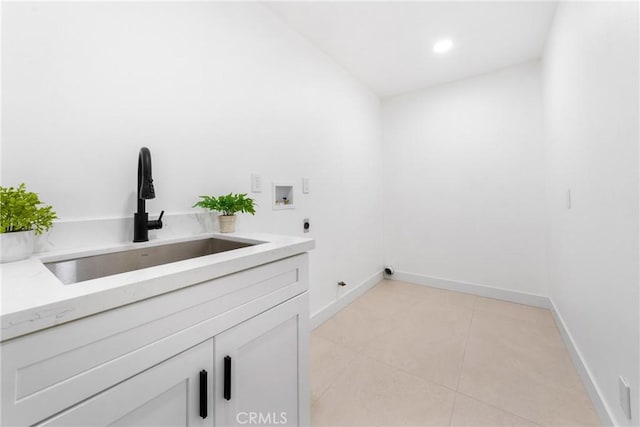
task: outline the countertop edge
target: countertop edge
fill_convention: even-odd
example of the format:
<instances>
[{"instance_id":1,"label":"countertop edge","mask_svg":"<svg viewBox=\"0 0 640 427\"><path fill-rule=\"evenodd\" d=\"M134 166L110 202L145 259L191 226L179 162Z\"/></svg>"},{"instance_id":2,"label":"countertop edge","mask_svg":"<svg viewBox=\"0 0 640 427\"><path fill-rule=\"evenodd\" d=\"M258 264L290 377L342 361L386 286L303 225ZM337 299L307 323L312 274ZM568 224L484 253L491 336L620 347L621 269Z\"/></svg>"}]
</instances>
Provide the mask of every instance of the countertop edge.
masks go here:
<instances>
[{"instance_id":1,"label":"countertop edge","mask_svg":"<svg viewBox=\"0 0 640 427\"><path fill-rule=\"evenodd\" d=\"M53 283L53 275L49 273L48 286L60 286L51 292L58 291L57 299L49 302L42 302L45 298L31 306L27 304L14 304L14 309L3 295L2 312L0 316L0 343L31 333L157 296L258 266L304 253L316 247L313 239L252 233L227 236L266 242L261 245L252 246L253 251L231 251L220 257L208 260L194 259L146 269L137 273L118 275L124 277L120 283L112 278L96 281L90 285L89 291L85 293L73 292L88 289L77 287L85 284L64 285ZM38 265L45 270L42 260L52 258L51 254L43 254L32 261L32 269L36 269ZM2 281L3 294L12 284ZM34 274L34 281L38 279L46 271ZM96 248L91 248L85 253L94 253ZM34 286L33 291L38 292L38 286ZM13 290L19 293L25 290Z\"/></svg>"}]
</instances>

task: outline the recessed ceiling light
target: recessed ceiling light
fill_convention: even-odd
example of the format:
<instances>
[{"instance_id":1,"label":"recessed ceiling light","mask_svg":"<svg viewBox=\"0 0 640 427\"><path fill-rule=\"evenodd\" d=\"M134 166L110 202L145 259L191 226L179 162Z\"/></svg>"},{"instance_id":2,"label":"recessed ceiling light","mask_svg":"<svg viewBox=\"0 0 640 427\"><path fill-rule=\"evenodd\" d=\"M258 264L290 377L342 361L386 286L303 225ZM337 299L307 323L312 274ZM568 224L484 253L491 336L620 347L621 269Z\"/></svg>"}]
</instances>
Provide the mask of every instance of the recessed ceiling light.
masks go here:
<instances>
[{"instance_id":1,"label":"recessed ceiling light","mask_svg":"<svg viewBox=\"0 0 640 427\"><path fill-rule=\"evenodd\" d=\"M448 39L442 39L435 43L433 47L434 52L439 53L443 53L448 51L453 47L453 43L452 40Z\"/></svg>"}]
</instances>

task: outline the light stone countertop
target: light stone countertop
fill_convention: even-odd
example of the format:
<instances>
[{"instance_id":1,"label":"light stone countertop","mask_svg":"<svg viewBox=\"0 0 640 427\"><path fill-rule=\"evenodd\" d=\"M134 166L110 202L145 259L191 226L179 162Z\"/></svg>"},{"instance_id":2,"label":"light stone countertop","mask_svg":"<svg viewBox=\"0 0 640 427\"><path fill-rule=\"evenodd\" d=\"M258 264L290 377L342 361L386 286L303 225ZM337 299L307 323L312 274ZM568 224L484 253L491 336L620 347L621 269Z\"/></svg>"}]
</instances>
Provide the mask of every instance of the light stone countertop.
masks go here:
<instances>
[{"instance_id":1,"label":"light stone countertop","mask_svg":"<svg viewBox=\"0 0 640 427\"><path fill-rule=\"evenodd\" d=\"M247 233L237 232L224 234L210 233L180 238L160 239L142 243L127 243L98 247L41 253L26 260L0 265L0 342L26 334L182 288L260 265L303 253L314 248L314 239L258 233ZM252 246L119 274L67 285L63 284L43 263L72 258L77 258L130 249L136 249L212 237L216 237L248 242L265 242Z\"/></svg>"}]
</instances>

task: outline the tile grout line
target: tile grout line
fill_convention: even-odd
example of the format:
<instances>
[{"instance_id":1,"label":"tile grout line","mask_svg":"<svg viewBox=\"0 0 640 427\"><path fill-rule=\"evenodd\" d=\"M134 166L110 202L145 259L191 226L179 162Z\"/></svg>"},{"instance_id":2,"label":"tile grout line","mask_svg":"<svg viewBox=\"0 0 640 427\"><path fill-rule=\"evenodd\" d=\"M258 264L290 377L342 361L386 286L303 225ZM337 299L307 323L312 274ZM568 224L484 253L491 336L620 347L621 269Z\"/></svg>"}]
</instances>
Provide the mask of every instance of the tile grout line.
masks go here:
<instances>
[{"instance_id":1,"label":"tile grout line","mask_svg":"<svg viewBox=\"0 0 640 427\"><path fill-rule=\"evenodd\" d=\"M391 364L386 361L370 355L365 352L370 343L380 336L376 336L376 337L367 342L359 351L346 346L344 344L340 344L341 346L352 350L361 356L382 364L388 367L396 370L410 376L423 381L428 384L438 386L455 393L457 392L457 387L453 388L449 386L435 381L431 379L426 379L421 376L397 366ZM474 302L472 310L472 320L475 309L477 298L478 297L474 296ZM466 346L468 339L468 332L465 343L465 351L463 354L463 359L466 352ZM381 336L391 331L389 330L379 335ZM418 304L418 302L410 305L412 307ZM471 320L470 322L469 331L471 324ZM334 341L329 339L330 341ZM458 381L459 383L459 376Z\"/></svg>"},{"instance_id":2,"label":"tile grout line","mask_svg":"<svg viewBox=\"0 0 640 427\"><path fill-rule=\"evenodd\" d=\"M361 348L352 347L330 337L314 331L319 336L358 354L365 355L365 348L378 338L394 329L391 326L390 329L384 331L363 342ZM380 315L376 313L372 313L371 310L355 306L351 307L358 299L356 299L342 309L337 314L349 308L370 315L378 320L390 323L389 319L385 316ZM402 312L399 308L392 316ZM408 307L412 307L420 302L415 302ZM319 325L316 331L322 326L323 325Z\"/></svg>"},{"instance_id":3,"label":"tile grout line","mask_svg":"<svg viewBox=\"0 0 640 427\"><path fill-rule=\"evenodd\" d=\"M378 358L367 353L367 348L376 340L394 330L396 325L385 331L370 338L357 348L353 348L347 344L334 339L333 335L317 335L321 338L351 352L354 356L335 376L318 396L318 398L312 401L312 405L316 405L320 400L331 396L330 389L335 391L343 373L355 365L363 358L379 363L395 371L414 378L428 385L436 386L444 390L448 390L454 392L454 398L449 416L449 426L451 426L457 401L458 394L495 410L531 423L536 426L543 426L544 424L513 412L511 408L507 409L483 400L483 397L479 398L460 391L461 380L466 364L466 354L473 324L475 320L476 315L484 316L485 312L480 301L482 297L475 295L471 308L471 315L463 350L463 355L459 370L455 388L441 384L431 379L426 379L419 375L408 371ZM396 314L404 310L399 308L395 313L382 315L382 313L375 310L371 311L367 306L351 306L358 300L356 299L341 310L352 308L358 311L365 312L375 318L390 322L389 318L394 318ZM407 309L411 309L419 304L419 297L414 300L402 301L402 306ZM558 324L554 321L555 332L560 335ZM515 320L506 315L506 319L497 319L501 321ZM568 354L567 344L563 342L563 348ZM473 350L470 354L470 360L473 360ZM510 302L510 304L527 305ZM462 292L450 291L457 294ZM550 309L544 309L551 313Z\"/></svg>"},{"instance_id":4,"label":"tile grout line","mask_svg":"<svg viewBox=\"0 0 640 427\"><path fill-rule=\"evenodd\" d=\"M358 356L369 359L373 361L384 365L389 368L396 370L402 373L415 378L424 382L430 385L435 386L441 387L456 394L456 390L446 385L436 382L432 380L426 379L414 373L404 370L405 369L390 364L385 361L378 359L377 358L363 353Z\"/></svg>"},{"instance_id":5,"label":"tile grout line","mask_svg":"<svg viewBox=\"0 0 640 427\"><path fill-rule=\"evenodd\" d=\"M474 305L472 317L469 327L467 338L467 341L465 342L465 346L462 364L461 368L460 373L456 387L456 398L454 401L454 409L455 407L455 401L457 401L457 395L459 394L476 401L496 409L512 415L523 419L536 425L542 425L530 419L514 413L509 410L484 401L472 396L458 390L462 374L464 363L466 356L467 345L470 334L472 324L475 316L478 297L474 301ZM451 424L453 413L452 409L452 415L449 424L450 426Z\"/></svg>"},{"instance_id":6,"label":"tile grout line","mask_svg":"<svg viewBox=\"0 0 640 427\"><path fill-rule=\"evenodd\" d=\"M495 404L490 403L473 396L471 396L463 392L456 392L456 394L459 394L475 401L486 405L492 408L502 411L511 415L522 419L541 427L545 424L541 424L526 417L517 414L508 410L495 405Z\"/></svg>"},{"instance_id":7,"label":"tile grout line","mask_svg":"<svg viewBox=\"0 0 640 427\"><path fill-rule=\"evenodd\" d=\"M315 401L312 398L312 405L316 402L320 401L323 396L328 392L339 378L341 378L341 374L345 371L352 365L353 365L358 357L358 355L356 355L353 359L348 362L343 369L339 370L339 371L335 376L335 377L325 388Z\"/></svg>"},{"instance_id":8,"label":"tile grout line","mask_svg":"<svg viewBox=\"0 0 640 427\"><path fill-rule=\"evenodd\" d=\"M478 301L479 296L475 296L474 303L471 320L469 326L467 334L467 338L465 342L465 346L459 375L458 380L456 387L456 401L457 399L457 395L460 394L464 396L491 407L521 418L533 423L539 425L538 423L516 414L510 411L503 408L497 406L488 402L483 401L459 391L459 387L464 367L464 363L466 359L466 354L468 342L470 335L471 329L476 313L476 309Z\"/></svg>"},{"instance_id":9,"label":"tile grout line","mask_svg":"<svg viewBox=\"0 0 640 427\"><path fill-rule=\"evenodd\" d=\"M454 400L451 409L450 413L449 418L448 426L451 426L452 421L456 403L458 394L457 391L454 395Z\"/></svg>"},{"instance_id":10,"label":"tile grout line","mask_svg":"<svg viewBox=\"0 0 640 427\"><path fill-rule=\"evenodd\" d=\"M450 391L454 392L454 403L455 401L455 394L457 391L457 385L455 389L449 386L442 384L430 379L426 379L412 372L410 372L402 368L391 364L383 360L370 355L365 352L368 345L374 340L372 339L364 345L362 349L358 351L359 355L367 358L403 373L410 376L423 381L428 384L438 386ZM472 310L472 320L473 318L473 314L475 311L475 306L478 297L474 296L474 302ZM419 301L414 302L416 303L410 305L409 309L410 308L419 304ZM465 353L466 351L466 344L468 340L468 332L465 343ZM390 330L380 335L380 336L390 332ZM398 310L399 313L402 310ZM464 359L464 352L463 357ZM459 383L459 377L458 380Z\"/></svg>"},{"instance_id":11,"label":"tile grout line","mask_svg":"<svg viewBox=\"0 0 640 427\"><path fill-rule=\"evenodd\" d=\"M327 340L346 349L358 354L359 355L365 355L364 351L369 344L370 344L376 339L390 331L388 330L378 335L377 335L371 339L364 342L361 348L357 348L346 345L343 343L323 335L318 334L318 336Z\"/></svg>"},{"instance_id":12,"label":"tile grout line","mask_svg":"<svg viewBox=\"0 0 640 427\"><path fill-rule=\"evenodd\" d=\"M338 345L349 350L354 352L359 353L359 351L351 347L347 346L346 346L342 343L335 340L324 335L318 334L318 336L326 340L327 340L336 345Z\"/></svg>"},{"instance_id":13,"label":"tile grout line","mask_svg":"<svg viewBox=\"0 0 640 427\"><path fill-rule=\"evenodd\" d=\"M466 358L466 353L469 339L470 335L471 329L475 315L478 298L479 297L475 296L474 301L471 318L469 324L466 337L463 353L463 355L460 367L457 381L455 390L457 393L460 383L464 367L464 363Z\"/></svg>"},{"instance_id":14,"label":"tile grout line","mask_svg":"<svg viewBox=\"0 0 640 427\"><path fill-rule=\"evenodd\" d=\"M465 343L465 347L462 365L456 388L456 395L460 394L466 397L496 409L512 415L523 419L536 425L542 426L543 425L526 417L517 414L508 409L503 408L489 402L487 402L476 397L467 394L458 390L466 357L467 344L470 334L472 324L475 317L476 311L477 302L479 297L477 295L474 301L474 305L472 317L469 328L469 332L467 338L467 342Z\"/></svg>"}]
</instances>

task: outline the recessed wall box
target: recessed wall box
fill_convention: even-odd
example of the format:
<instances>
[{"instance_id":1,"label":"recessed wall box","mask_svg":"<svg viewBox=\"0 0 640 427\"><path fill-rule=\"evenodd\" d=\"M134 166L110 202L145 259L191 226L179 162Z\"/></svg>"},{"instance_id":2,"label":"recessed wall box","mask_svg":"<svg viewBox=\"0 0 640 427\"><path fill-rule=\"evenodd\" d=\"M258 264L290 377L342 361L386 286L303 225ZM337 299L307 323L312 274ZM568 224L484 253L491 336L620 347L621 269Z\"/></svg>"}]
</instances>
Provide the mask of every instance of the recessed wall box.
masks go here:
<instances>
[{"instance_id":1,"label":"recessed wall box","mask_svg":"<svg viewBox=\"0 0 640 427\"><path fill-rule=\"evenodd\" d=\"M285 183L273 183L273 210L288 209L294 209L294 188L293 184Z\"/></svg>"}]
</instances>

